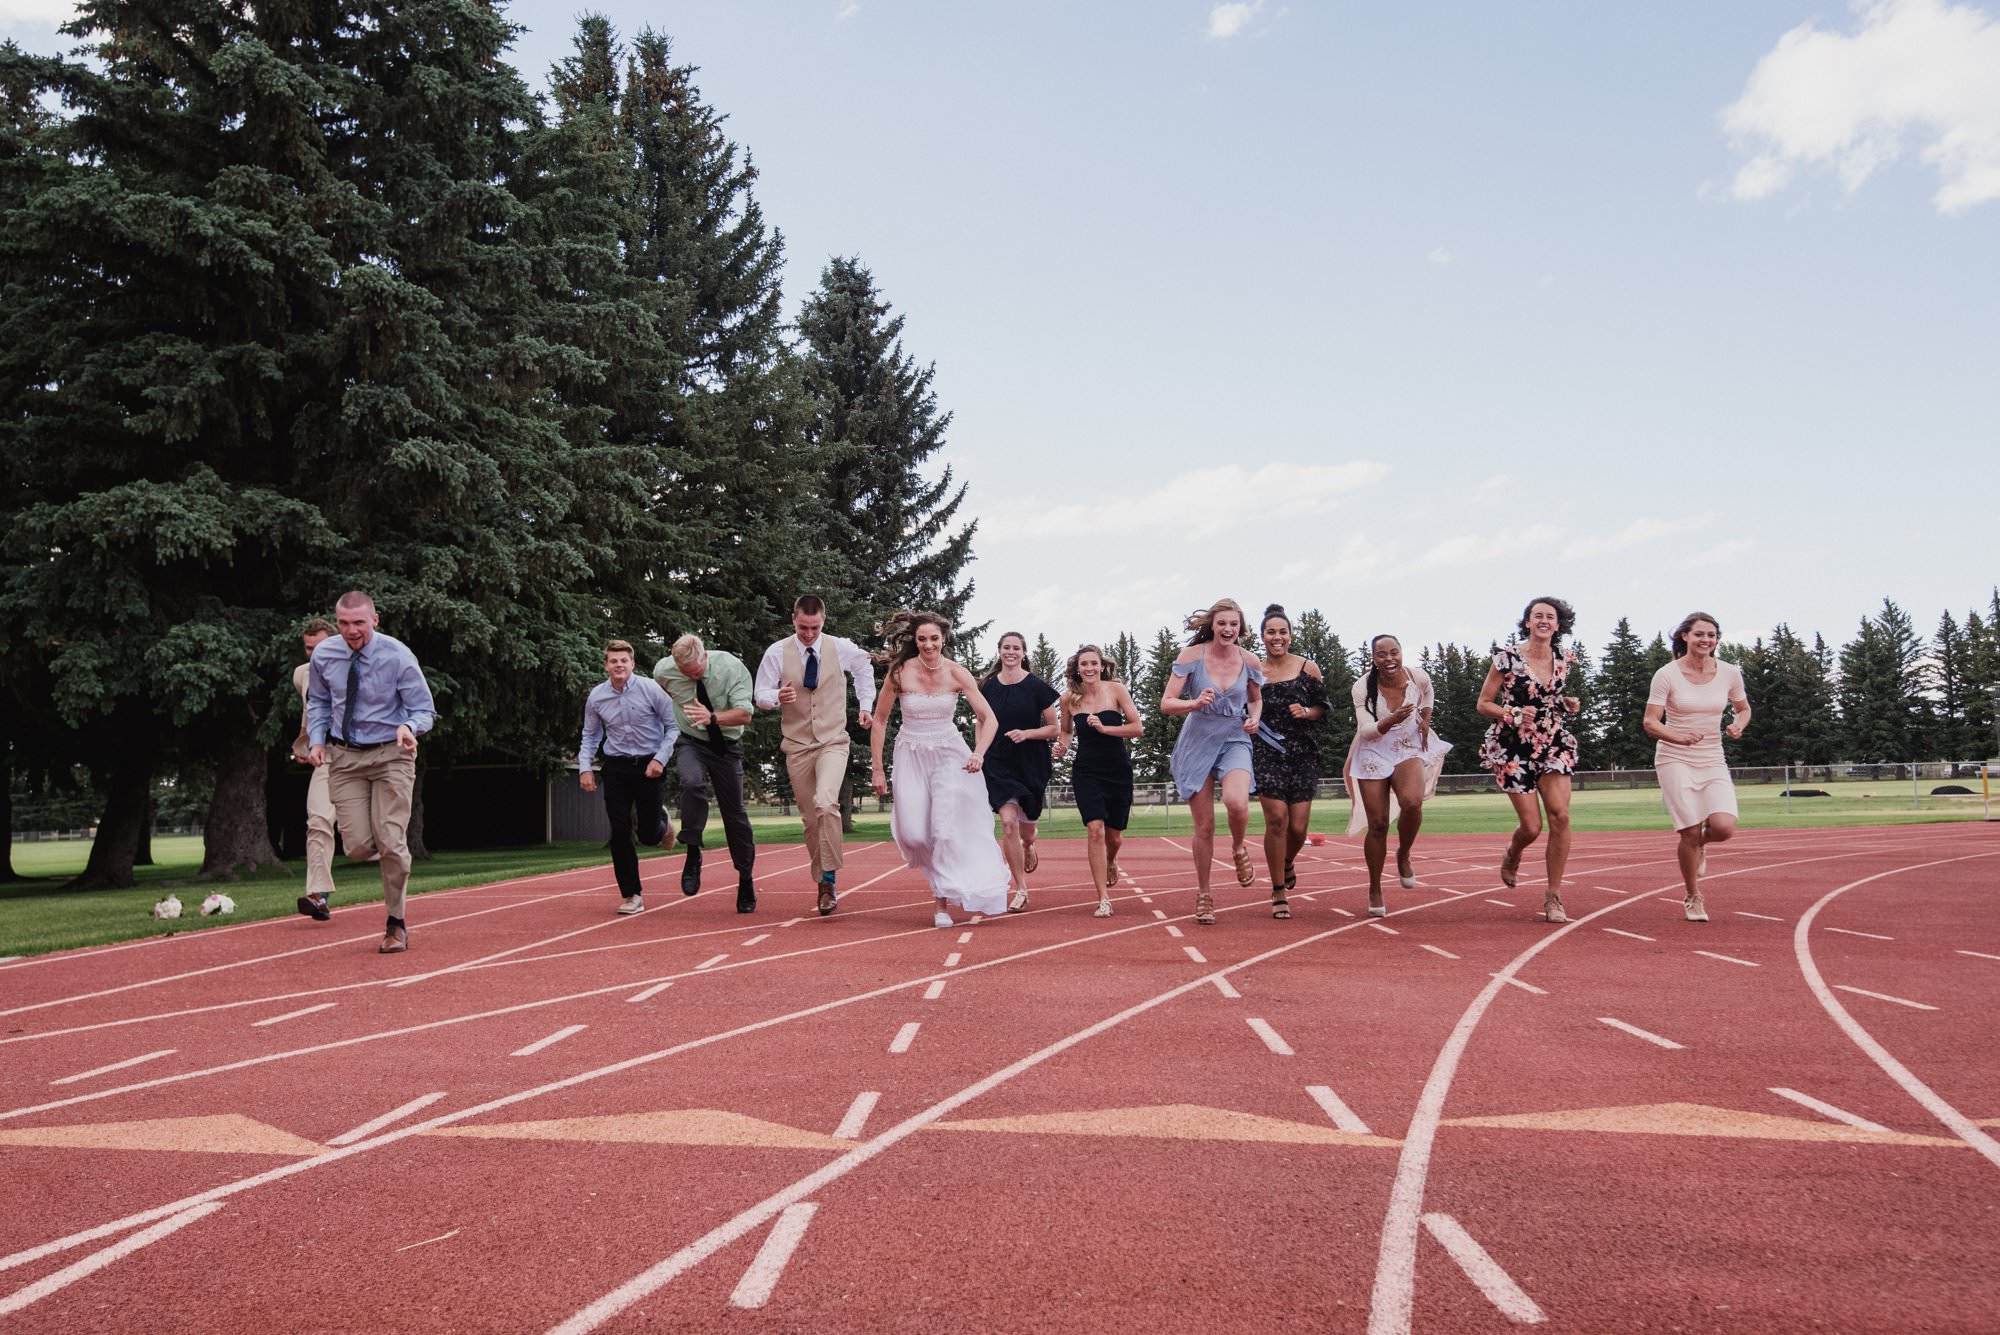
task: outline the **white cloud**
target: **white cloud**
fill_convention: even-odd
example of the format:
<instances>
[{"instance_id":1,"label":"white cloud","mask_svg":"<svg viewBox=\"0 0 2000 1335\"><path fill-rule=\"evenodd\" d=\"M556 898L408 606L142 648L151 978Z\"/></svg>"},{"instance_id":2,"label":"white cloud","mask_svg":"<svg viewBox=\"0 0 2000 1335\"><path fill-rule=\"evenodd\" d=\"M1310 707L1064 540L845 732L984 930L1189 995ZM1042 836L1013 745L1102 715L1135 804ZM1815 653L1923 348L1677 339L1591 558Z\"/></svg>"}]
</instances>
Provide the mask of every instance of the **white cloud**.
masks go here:
<instances>
[{"instance_id":1,"label":"white cloud","mask_svg":"<svg viewBox=\"0 0 2000 1335\"><path fill-rule=\"evenodd\" d=\"M1739 538L1722 541L1681 562L1681 569L1690 570L1726 565L1740 559L1755 548L1756 540Z\"/></svg>"},{"instance_id":2,"label":"white cloud","mask_svg":"<svg viewBox=\"0 0 2000 1335\"><path fill-rule=\"evenodd\" d=\"M1213 6L1209 16L1208 35L1211 39L1226 40L1238 36L1264 8L1264 0L1253 0L1252 4L1232 1L1227 3L1219 3Z\"/></svg>"},{"instance_id":3,"label":"white cloud","mask_svg":"<svg viewBox=\"0 0 2000 1335\"><path fill-rule=\"evenodd\" d=\"M1516 480L1512 474L1504 472L1490 476L1479 484L1479 492L1484 495L1490 495L1504 491L1512 487Z\"/></svg>"},{"instance_id":4,"label":"white cloud","mask_svg":"<svg viewBox=\"0 0 2000 1335\"><path fill-rule=\"evenodd\" d=\"M1453 257L1447 248L1440 245L1427 255L1428 262L1434 266L1442 267L1449 266L1453 261Z\"/></svg>"},{"instance_id":5,"label":"white cloud","mask_svg":"<svg viewBox=\"0 0 2000 1335\"><path fill-rule=\"evenodd\" d=\"M53 26L68 22L76 14L75 0L0 0L0 28L9 28L26 24L33 24Z\"/></svg>"},{"instance_id":6,"label":"white cloud","mask_svg":"<svg viewBox=\"0 0 2000 1335\"><path fill-rule=\"evenodd\" d=\"M857 0L845 0L839 5L836 15L836 22L843 22L852 17L860 11L861 7Z\"/></svg>"},{"instance_id":7,"label":"white cloud","mask_svg":"<svg viewBox=\"0 0 2000 1335\"><path fill-rule=\"evenodd\" d=\"M981 537L1003 542L1058 537L1074 539L1124 537L1143 532L1176 531L1190 538L1209 538L1231 530L1266 529L1272 522L1331 510L1349 493L1386 478L1390 469L1379 461L1359 460L1335 465L1274 463L1251 469L1236 464L1189 470L1137 496L1113 491L1092 500L1051 505L1040 499L1019 499L986 507L981 517Z\"/></svg>"},{"instance_id":8,"label":"white cloud","mask_svg":"<svg viewBox=\"0 0 2000 1335\"><path fill-rule=\"evenodd\" d=\"M1587 559L1625 551L1654 542L1662 538L1704 527L1713 522L1714 515L1705 513L1701 515L1668 519L1644 517L1632 521L1615 533L1605 536L1575 538L1561 549L1564 559Z\"/></svg>"},{"instance_id":9,"label":"white cloud","mask_svg":"<svg viewBox=\"0 0 2000 1335\"><path fill-rule=\"evenodd\" d=\"M1531 559L1537 554L1547 552L1561 536L1562 530L1547 524L1537 524L1519 529L1506 529L1494 534L1464 533L1444 539L1428 548L1416 563L1417 569L1432 570L1496 560Z\"/></svg>"},{"instance_id":10,"label":"white cloud","mask_svg":"<svg viewBox=\"0 0 2000 1335\"><path fill-rule=\"evenodd\" d=\"M1736 199L1763 200L1783 188L1801 166L1830 169L1851 193L1879 167L1898 160L1910 149L1941 178L1933 203L1948 214L2000 198L2000 21L1974 5L1938 0L1855 0L1856 26L1851 33L1822 30L1811 21L1787 32L1757 64L1739 98L1720 113L1721 126L1747 158L1729 187Z\"/></svg>"}]
</instances>

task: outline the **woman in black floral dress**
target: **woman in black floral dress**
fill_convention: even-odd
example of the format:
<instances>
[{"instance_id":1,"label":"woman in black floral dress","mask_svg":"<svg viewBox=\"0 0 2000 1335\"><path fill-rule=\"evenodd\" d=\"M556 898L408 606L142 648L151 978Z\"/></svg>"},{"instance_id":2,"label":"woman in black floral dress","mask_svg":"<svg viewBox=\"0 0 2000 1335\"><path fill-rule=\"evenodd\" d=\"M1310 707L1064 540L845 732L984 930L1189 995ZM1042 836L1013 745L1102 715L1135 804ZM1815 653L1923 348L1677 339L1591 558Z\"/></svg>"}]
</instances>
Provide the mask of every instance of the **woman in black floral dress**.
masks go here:
<instances>
[{"instance_id":1,"label":"woman in black floral dress","mask_svg":"<svg viewBox=\"0 0 2000 1335\"><path fill-rule=\"evenodd\" d=\"M1264 821L1264 849L1272 880L1272 911L1274 918L1291 918L1287 892L1297 884L1293 864L1305 840L1320 773L1320 746L1328 705L1321 669L1312 661L1291 653L1292 626L1282 606L1270 605L1259 629L1266 655L1263 723L1254 741L1253 774Z\"/></svg>"},{"instance_id":2,"label":"woman in black floral dress","mask_svg":"<svg viewBox=\"0 0 2000 1335\"><path fill-rule=\"evenodd\" d=\"M1519 822L1501 862L1500 876L1509 887L1516 884L1520 858L1542 832L1544 810L1549 835L1543 917L1550 923L1566 923L1560 892L1571 842L1570 817L1571 776L1577 765L1578 746L1567 720L1580 709L1580 699L1565 693L1565 683L1577 657L1574 649L1561 643L1574 627L1574 609L1558 598L1539 598L1530 603L1517 626L1522 637L1497 651L1478 698L1477 712L1495 721L1486 732L1479 758L1511 800Z\"/></svg>"}]
</instances>

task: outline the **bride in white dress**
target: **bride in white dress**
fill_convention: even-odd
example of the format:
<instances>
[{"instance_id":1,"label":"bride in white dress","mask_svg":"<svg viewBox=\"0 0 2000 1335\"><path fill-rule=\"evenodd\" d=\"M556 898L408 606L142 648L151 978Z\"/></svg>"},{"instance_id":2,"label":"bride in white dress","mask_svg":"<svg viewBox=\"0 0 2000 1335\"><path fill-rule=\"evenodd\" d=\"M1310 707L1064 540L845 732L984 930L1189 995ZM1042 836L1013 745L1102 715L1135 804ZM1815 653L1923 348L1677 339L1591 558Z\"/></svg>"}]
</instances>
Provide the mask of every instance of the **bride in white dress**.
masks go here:
<instances>
[{"instance_id":1,"label":"bride in white dress","mask_svg":"<svg viewBox=\"0 0 2000 1335\"><path fill-rule=\"evenodd\" d=\"M947 905L955 903L969 912L997 916L1005 914L1009 873L994 834L984 781L979 777L985 754L997 733L997 720L971 672L942 654L950 626L934 612L898 613L888 626L890 659L871 727L872 787L879 796L890 791L883 763L884 739L892 706L901 705L901 724L894 746L895 800L892 809L891 835L907 865L925 875L936 901L935 926L953 926ZM953 719L960 696L967 701L976 716L976 746L970 749Z\"/></svg>"}]
</instances>

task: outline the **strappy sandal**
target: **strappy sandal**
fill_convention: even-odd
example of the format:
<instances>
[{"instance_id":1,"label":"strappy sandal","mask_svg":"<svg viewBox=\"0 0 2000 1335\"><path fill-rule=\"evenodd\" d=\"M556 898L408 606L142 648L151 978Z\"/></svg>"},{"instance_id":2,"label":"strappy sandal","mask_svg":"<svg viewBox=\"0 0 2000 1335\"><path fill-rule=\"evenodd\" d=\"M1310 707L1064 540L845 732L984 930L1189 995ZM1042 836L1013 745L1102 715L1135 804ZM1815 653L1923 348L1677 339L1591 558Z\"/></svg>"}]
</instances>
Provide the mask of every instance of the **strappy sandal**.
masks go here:
<instances>
[{"instance_id":1,"label":"strappy sandal","mask_svg":"<svg viewBox=\"0 0 2000 1335\"><path fill-rule=\"evenodd\" d=\"M1246 887L1253 885L1256 879L1254 865L1245 849L1238 847L1233 852L1236 877L1239 885Z\"/></svg>"},{"instance_id":2,"label":"strappy sandal","mask_svg":"<svg viewBox=\"0 0 2000 1335\"><path fill-rule=\"evenodd\" d=\"M1559 894L1551 893L1545 896L1543 915L1545 922L1552 924L1565 924L1568 920Z\"/></svg>"},{"instance_id":3,"label":"strappy sandal","mask_svg":"<svg viewBox=\"0 0 2000 1335\"><path fill-rule=\"evenodd\" d=\"M1213 925L1216 921L1210 892L1202 891L1197 894L1194 922L1199 925Z\"/></svg>"},{"instance_id":4,"label":"strappy sandal","mask_svg":"<svg viewBox=\"0 0 2000 1335\"><path fill-rule=\"evenodd\" d=\"M1520 854L1514 851L1510 842L1508 853L1504 853L1500 863L1499 874L1502 881L1509 888L1517 885Z\"/></svg>"},{"instance_id":5,"label":"strappy sandal","mask_svg":"<svg viewBox=\"0 0 2000 1335\"><path fill-rule=\"evenodd\" d=\"M1407 863L1405 859L1399 856L1397 860L1397 869L1399 884L1406 889L1414 889L1419 886L1413 870L1404 870Z\"/></svg>"},{"instance_id":6,"label":"strappy sandal","mask_svg":"<svg viewBox=\"0 0 2000 1335\"><path fill-rule=\"evenodd\" d=\"M837 906L837 898L834 890L823 885L818 891L816 909L819 916L827 916L834 912Z\"/></svg>"},{"instance_id":7,"label":"strappy sandal","mask_svg":"<svg viewBox=\"0 0 2000 1335\"><path fill-rule=\"evenodd\" d=\"M1684 897L1683 906L1686 920L1690 922L1708 922L1709 918L1705 908L1705 903L1699 894Z\"/></svg>"},{"instance_id":8,"label":"strappy sandal","mask_svg":"<svg viewBox=\"0 0 2000 1335\"><path fill-rule=\"evenodd\" d=\"M1031 874L1037 870L1039 860L1037 846L1029 843L1024 849L1023 858L1023 867L1025 872Z\"/></svg>"},{"instance_id":9,"label":"strappy sandal","mask_svg":"<svg viewBox=\"0 0 2000 1335\"><path fill-rule=\"evenodd\" d=\"M1293 916L1287 900L1285 888L1281 888L1273 894L1271 902L1273 919L1288 920Z\"/></svg>"},{"instance_id":10,"label":"strappy sandal","mask_svg":"<svg viewBox=\"0 0 2000 1335\"><path fill-rule=\"evenodd\" d=\"M1113 905L1108 895L1101 895L1092 916L1096 918L1108 918L1113 916Z\"/></svg>"},{"instance_id":11,"label":"strappy sandal","mask_svg":"<svg viewBox=\"0 0 2000 1335\"><path fill-rule=\"evenodd\" d=\"M1023 913L1027 910L1029 903L1029 892L1023 888L1016 891L1007 908L1007 912L1011 914Z\"/></svg>"},{"instance_id":12,"label":"strappy sandal","mask_svg":"<svg viewBox=\"0 0 2000 1335\"><path fill-rule=\"evenodd\" d=\"M1107 877L1110 882L1115 883L1120 879L1122 874L1118 866L1117 859L1114 857L1107 860L1106 871Z\"/></svg>"},{"instance_id":13,"label":"strappy sandal","mask_svg":"<svg viewBox=\"0 0 2000 1335\"><path fill-rule=\"evenodd\" d=\"M1283 887L1288 892L1296 888L1296 876L1295 865L1290 861L1286 861L1284 868L1284 876Z\"/></svg>"}]
</instances>

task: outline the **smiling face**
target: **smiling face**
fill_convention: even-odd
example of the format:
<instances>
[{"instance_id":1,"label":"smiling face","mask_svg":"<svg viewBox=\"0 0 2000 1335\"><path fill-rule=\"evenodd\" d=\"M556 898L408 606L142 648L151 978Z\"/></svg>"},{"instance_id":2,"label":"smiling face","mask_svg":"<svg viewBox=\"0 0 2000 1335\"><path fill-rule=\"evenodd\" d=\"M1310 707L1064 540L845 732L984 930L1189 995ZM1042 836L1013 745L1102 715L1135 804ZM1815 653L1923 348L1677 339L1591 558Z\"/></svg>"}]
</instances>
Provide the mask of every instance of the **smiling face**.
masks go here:
<instances>
[{"instance_id":1,"label":"smiling face","mask_svg":"<svg viewBox=\"0 0 2000 1335\"><path fill-rule=\"evenodd\" d=\"M1020 669L1028 653L1024 638L1017 634L1009 633L1002 636L998 651L1000 660L1004 668L1010 671Z\"/></svg>"},{"instance_id":2,"label":"smiling face","mask_svg":"<svg viewBox=\"0 0 2000 1335\"><path fill-rule=\"evenodd\" d=\"M812 646L821 634L825 620L824 612L808 614L795 611L793 615L794 632L802 646Z\"/></svg>"},{"instance_id":3,"label":"smiling face","mask_svg":"<svg viewBox=\"0 0 2000 1335\"><path fill-rule=\"evenodd\" d=\"M1095 650L1081 652L1077 659L1077 674L1086 687L1093 686L1101 680L1103 667L1101 658Z\"/></svg>"},{"instance_id":4,"label":"smiling face","mask_svg":"<svg viewBox=\"0 0 2000 1335\"><path fill-rule=\"evenodd\" d=\"M1719 629L1714 623L1704 620L1697 620L1685 631L1685 641L1689 656L1697 660L1707 659L1713 655L1719 643Z\"/></svg>"},{"instance_id":5,"label":"smiling face","mask_svg":"<svg viewBox=\"0 0 2000 1335\"><path fill-rule=\"evenodd\" d=\"M340 635L351 650L360 651L366 646L379 620L372 601L353 606L342 605L336 608L336 624Z\"/></svg>"},{"instance_id":6,"label":"smiling face","mask_svg":"<svg viewBox=\"0 0 2000 1335\"><path fill-rule=\"evenodd\" d=\"M1547 603L1537 602L1530 609L1526 619L1531 639L1540 644L1549 644L1560 630L1560 616L1556 608Z\"/></svg>"},{"instance_id":7,"label":"smiling face","mask_svg":"<svg viewBox=\"0 0 2000 1335\"><path fill-rule=\"evenodd\" d=\"M620 650L606 652L604 656L604 665L607 677L615 687L622 689L632 677L634 668L634 657L632 653Z\"/></svg>"},{"instance_id":8,"label":"smiling face","mask_svg":"<svg viewBox=\"0 0 2000 1335\"><path fill-rule=\"evenodd\" d=\"M1372 652L1372 661L1379 678L1395 679L1401 670L1401 650L1399 642L1393 636L1383 636L1376 639Z\"/></svg>"},{"instance_id":9,"label":"smiling face","mask_svg":"<svg viewBox=\"0 0 2000 1335\"><path fill-rule=\"evenodd\" d=\"M933 623L926 623L915 628L914 637L919 662L927 669L935 670L941 665L944 637L942 629Z\"/></svg>"},{"instance_id":10,"label":"smiling face","mask_svg":"<svg viewBox=\"0 0 2000 1335\"><path fill-rule=\"evenodd\" d=\"M1285 618L1273 616L1265 621L1261 632L1263 641L1268 655L1273 658L1282 658L1288 654L1292 638L1292 631Z\"/></svg>"},{"instance_id":11,"label":"smiling face","mask_svg":"<svg viewBox=\"0 0 2000 1335\"><path fill-rule=\"evenodd\" d=\"M1214 613L1211 622L1211 631L1216 641L1232 645L1239 641L1242 631L1243 622L1241 613L1233 609L1225 608Z\"/></svg>"}]
</instances>

